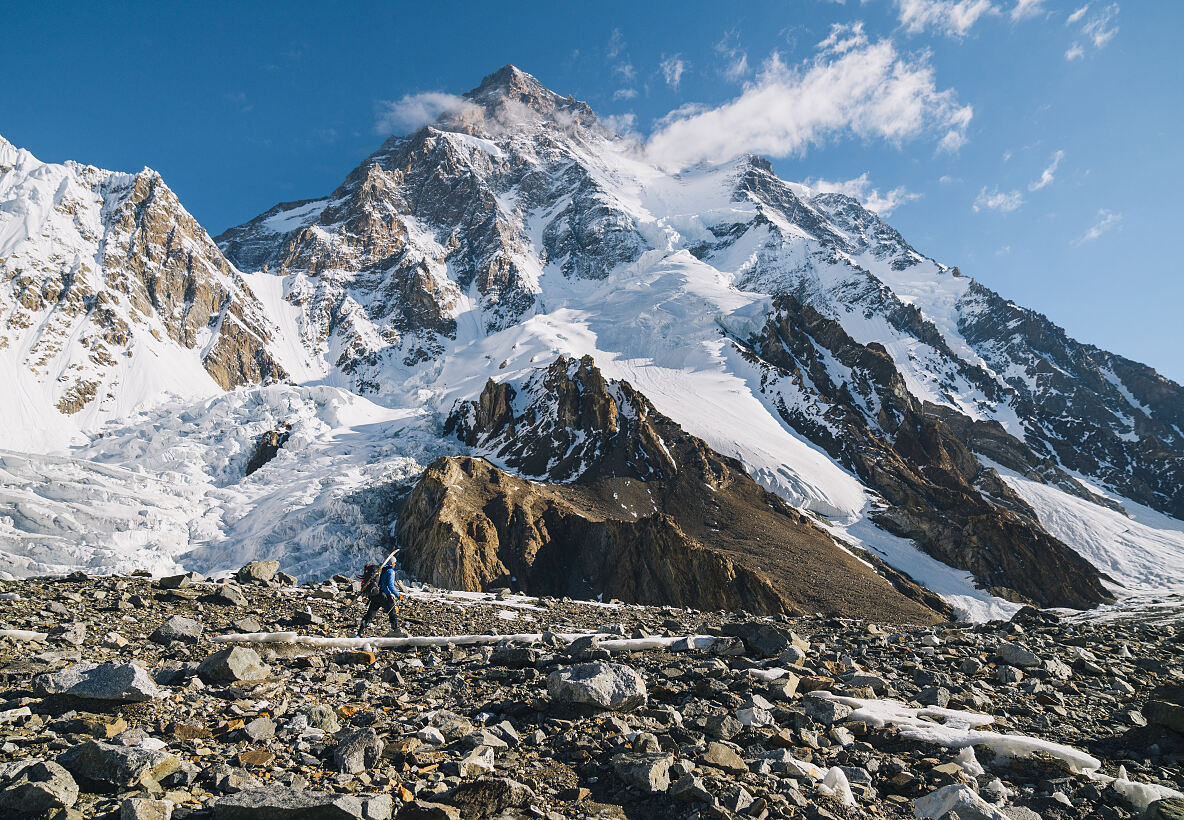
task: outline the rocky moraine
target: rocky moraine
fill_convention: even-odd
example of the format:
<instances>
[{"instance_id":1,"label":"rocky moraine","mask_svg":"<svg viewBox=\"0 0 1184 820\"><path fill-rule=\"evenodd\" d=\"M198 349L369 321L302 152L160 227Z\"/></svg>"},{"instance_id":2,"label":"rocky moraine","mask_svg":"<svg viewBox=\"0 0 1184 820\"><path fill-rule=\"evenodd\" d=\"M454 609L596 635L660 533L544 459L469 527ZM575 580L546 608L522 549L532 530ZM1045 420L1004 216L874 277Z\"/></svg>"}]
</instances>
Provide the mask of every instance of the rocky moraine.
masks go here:
<instances>
[{"instance_id":1,"label":"rocky moraine","mask_svg":"<svg viewBox=\"0 0 1184 820\"><path fill-rule=\"evenodd\" d=\"M410 636L350 640L360 614L355 582L345 577L300 585L268 561L247 566L231 579L66 576L0 583L0 815L10 817L243 820L247 818L788 818L1100 819L1182 817L1184 735L1184 631L1160 613L1101 621L1068 618L1026 607L1009 622L907 626L822 615L758 617L746 614L439 590L407 582L402 617Z\"/></svg>"}]
</instances>

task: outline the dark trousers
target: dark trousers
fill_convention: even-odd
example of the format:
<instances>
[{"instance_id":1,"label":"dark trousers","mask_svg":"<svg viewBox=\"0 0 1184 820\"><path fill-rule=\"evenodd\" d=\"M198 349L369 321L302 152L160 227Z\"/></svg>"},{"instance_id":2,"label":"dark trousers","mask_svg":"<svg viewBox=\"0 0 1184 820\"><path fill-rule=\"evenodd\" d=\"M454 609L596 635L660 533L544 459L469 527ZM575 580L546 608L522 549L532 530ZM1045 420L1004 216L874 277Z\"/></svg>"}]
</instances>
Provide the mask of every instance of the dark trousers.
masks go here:
<instances>
[{"instance_id":1,"label":"dark trousers","mask_svg":"<svg viewBox=\"0 0 1184 820\"><path fill-rule=\"evenodd\" d=\"M386 612L389 618L392 630L398 629L397 599L391 594L380 593L369 597L369 604L359 628L359 633L364 632L379 612Z\"/></svg>"}]
</instances>

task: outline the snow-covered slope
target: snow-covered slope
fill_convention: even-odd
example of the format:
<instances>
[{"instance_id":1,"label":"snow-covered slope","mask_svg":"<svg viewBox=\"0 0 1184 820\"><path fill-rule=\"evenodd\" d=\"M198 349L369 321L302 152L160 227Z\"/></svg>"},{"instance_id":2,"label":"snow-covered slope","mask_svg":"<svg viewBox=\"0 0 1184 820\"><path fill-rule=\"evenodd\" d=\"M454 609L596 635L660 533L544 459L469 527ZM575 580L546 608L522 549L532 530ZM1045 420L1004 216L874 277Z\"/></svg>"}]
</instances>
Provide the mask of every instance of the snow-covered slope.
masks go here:
<instances>
[{"instance_id":1,"label":"snow-covered slope","mask_svg":"<svg viewBox=\"0 0 1184 820\"><path fill-rule=\"evenodd\" d=\"M18 576L83 568L93 572L125 572L140 568L162 573L182 567L210 573L233 569L254 558L270 555L303 576L325 576L351 568L362 558L389 545L390 499L433 458L458 448L436 436L419 411L386 409L339 388L276 385L235 391L197 402L171 402L102 429L90 445L74 449L68 456L21 454L0 449L0 572ZM284 424L290 425L290 437L272 460L247 476L244 470L261 434Z\"/></svg>"},{"instance_id":2,"label":"snow-covered slope","mask_svg":"<svg viewBox=\"0 0 1184 820\"><path fill-rule=\"evenodd\" d=\"M377 462L461 446L440 440L437 425L459 401L476 399L489 379L522 382L560 356L591 356L607 378L626 380L662 413L724 455L737 457L760 483L832 527L982 615L1011 607L970 585L965 569L999 594L1013 595L1016 572L985 560L1020 544L1033 559L1071 547L1112 575L1126 559L1104 560L1051 512L1042 498L1070 498L1073 504L1052 505L1076 522L1099 510L1120 518L1125 497L1179 519L1184 510L1184 389L1136 363L1075 342L1045 318L1008 302L957 269L928 258L854 199L783 181L757 156L669 175L647 159L643 147L613 134L580 102L556 95L519 70L508 66L485 79L458 111L408 136L392 137L327 196L278 206L217 238L225 264L194 229L187 234L215 271L224 309L181 329L146 332L158 313L131 313L132 363L146 360L157 335L173 357L160 373L210 372L206 351L228 305L242 305L240 323L265 342L254 350L295 383L361 395L370 407L415 420L412 452L397 438L371 454ZM29 351L64 310L58 297L22 307L12 251L3 251L8 316L29 314L28 325L0 356L28 399L0 399L23 431L44 430L46 442L6 445L34 452L172 393L206 397L216 390L208 376L180 378L190 393L153 381L157 370L97 389L83 416L32 423L65 395L79 351L47 370ZM116 236L99 217L118 208L107 173L72 165L35 168L6 172L0 215L39 213L2 222L4 234L38 250L39 270L63 270L63 262L42 248L79 245L82 258L112 264L86 236ZM196 523L179 552L212 567L275 548L248 525L222 523L209 533ZM161 471L130 445L150 421L114 423L128 456L77 448L69 457L83 463ZM948 514L964 502L1007 526L951 537ZM61 185L77 187L95 226L84 236L65 211L47 205ZM247 522L266 494L252 490L218 514ZM331 424L315 450L327 460L337 442L370 440ZM211 458L219 437L186 436L189 457L199 464ZM154 245L130 247L113 239L123 258L163 258ZM1158 537L1141 531L1112 548L1123 555ZM316 493L283 489L292 512L304 497L317 510ZM277 387L232 393L244 408ZM283 413L243 428L256 437ZM87 336L67 325L55 345ZM175 273L163 271L138 281L168 281ZM950 496L935 470L959 486ZM934 556L957 567L945 575ZM284 562L300 564L294 546Z\"/></svg>"},{"instance_id":3,"label":"snow-covered slope","mask_svg":"<svg viewBox=\"0 0 1184 820\"><path fill-rule=\"evenodd\" d=\"M0 391L0 446L39 453L86 441L84 431L171 397L211 396L234 386L286 375L267 349L274 330L245 282L154 171L124 175L70 162L61 165L44 163L0 137L0 376L6 388Z\"/></svg>"}]
</instances>

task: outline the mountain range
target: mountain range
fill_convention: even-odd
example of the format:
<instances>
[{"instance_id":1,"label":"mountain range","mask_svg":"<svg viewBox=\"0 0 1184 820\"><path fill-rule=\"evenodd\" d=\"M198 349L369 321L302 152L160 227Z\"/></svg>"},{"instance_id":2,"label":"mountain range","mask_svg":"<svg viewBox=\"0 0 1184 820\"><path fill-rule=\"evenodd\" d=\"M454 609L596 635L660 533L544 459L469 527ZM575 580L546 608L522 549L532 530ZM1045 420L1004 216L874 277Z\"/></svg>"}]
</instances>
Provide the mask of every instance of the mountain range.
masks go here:
<instances>
[{"instance_id":1,"label":"mountain range","mask_svg":"<svg viewBox=\"0 0 1184 820\"><path fill-rule=\"evenodd\" d=\"M323 197L281 204L211 240L157 173L120 174L74 163L50 165L0 139L0 420L0 545L11 573L235 568L246 558L277 557L292 572L330 574L398 544L405 568L421 579L466 590L510 586L537 594L772 612L879 612L898 621L1001 616L1026 603L1086 609L1184 584L1184 389L1146 366L1070 338L1060 327L919 250L856 199L783 180L756 155L670 174L649 159L642 145L613 133L584 102L559 96L511 65L483 79L456 110L409 135L393 136Z\"/></svg>"}]
</instances>

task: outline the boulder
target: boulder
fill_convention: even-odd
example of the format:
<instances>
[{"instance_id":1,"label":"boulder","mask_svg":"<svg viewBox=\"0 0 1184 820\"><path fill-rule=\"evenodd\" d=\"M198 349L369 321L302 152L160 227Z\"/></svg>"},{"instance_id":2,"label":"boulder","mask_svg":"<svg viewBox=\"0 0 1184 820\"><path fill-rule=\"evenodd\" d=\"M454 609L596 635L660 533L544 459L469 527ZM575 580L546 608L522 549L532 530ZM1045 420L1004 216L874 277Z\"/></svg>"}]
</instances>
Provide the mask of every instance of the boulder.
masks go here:
<instances>
[{"instance_id":1,"label":"boulder","mask_svg":"<svg viewBox=\"0 0 1184 820\"><path fill-rule=\"evenodd\" d=\"M462 820L460 812L452 806L423 800L414 800L403 805L396 816L396 820Z\"/></svg>"},{"instance_id":2,"label":"boulder","mask_svg":"<svg viewBox=\"0 0 1184 820\"><path fill-rule=\"evenodd\" d=\"M723 630L726 635L740 638L747 649L762 658L773 658L795 646L800 650L804 650L803 641L790 630L767 621L754 620L724 625Z\"/></svg>"},{"instance_id":3,"label":"boulder","mask_svg":"<svg viewBox=\"0 0 1184 820\"><path fill-rule=\"evenodd\" d=\"M997 653L1000 659L1005 663L1009 665L1022 668L1039 666L1041 662L1040 658L1028 649L1015 643L1004 641L999 646Z\"/></svg>"},{"instance_id":4,"label":"boulder","mask_svg":"<svg viewBox=\"0 0 1184 820\"><path fill-rule=\"evenodd\" d=\"M280 565L278 561L270 560L250 561L238 570L233 577L241 584L254 583L264 584L273 579L279 570Z\"/></svg>"},{"instance_id":5,"label":"boulder","mask_svg":"<svg viewBox=\"0 0 1184 820\"><path fill-rule=\"evenodd\" d=\"M271 671L254 650L247 647L236 646L212 654L203 660L198 668L198 675L207 683L228 683L238 681L264 680Z\"/></svg>"},{"instance_id":6,"label":"boulder","mask_svg":"<svg viewBox=\"0 0 1184 820\"><path fill-rule=\"evenodd\" d=\"M33 682L34 692L40 696L64 695L89 700L125 703L143 702L164 697L166 693L159 688L144 669L133 663L116 664L110 663L97 664L84 662L66 668L56 673L40 675Z\"/></svg>"},{"instance_id":7,"label":"boulder","mask_svg":"<svg viewBox=\"0 0 1184 820\"><path fill-rule=\"evenodd\" d=\"M373 728L366 728L350 733L340 740L333 753L334 767L342 773L357 774L375 766L382 754L384 744Z\"/></svg>"},{"instance_id":8,"label":"boulder","mask_svg":"<svg viewBox=\"0 0 1184 820\"><path fill-rule=\"evenodd\" d=\"M359 798L352 795L310 791L279 787L269 787L264 789L253 789L222 797L212 803L212 815L214 820L360 820L363 816L363 807Z\"/></svg>"},{"instance_id":9,"label":"boulder","mask_svg":"<svg viewBox=\"0 0 1184 820\"><path fill-rule=\"evenodd\" d=\"M85 640L87 632L85 624L77 622L67 623L51 628L47 634L47 641L51 643L62 643L74 646L81 646Z\"/></svg>"},{"instance_id":10,"label":"boulder","mask_svg":"<svg viewBox=\"0 0 1184 820\"><path fill-rule=\"evenodd\" d=\"M1178 798L1168 798L1152 802L1148 807L1144 816L1145 820L1184 820L1184 799Z\"/></svg>"},{"instance_id":11,"label":"boulder","mask_svg":"<svg viewBox=\"0 0 1184 820\"><path fill-rule=\"evenodd\" d=\"M243 592L236 586L226 584L218 587L212 597L212 601L215 603L237 607L246 606L248 602Z\"/></svg>"},{"instance_id":12,"label":"boulder","mask_svg":"<svg viewBox=\"0 0 1184 820\"><path fill-rule=\"evenodd\" d=\"M198 643L205 627L199 622L179 615L175 615L162 622L158 627L149 637L154 642L166 645L176 642L191 643Z\"/></svg>"},{"instance_id":13,"label":"boulder","mask_svg":"<svg viewBox=\"0 0 1184 820\"><path fill-rule=\"evenodd\" d=\"M624 782L646 793L663 792L667 791L671 784L670 769L674 762L674 756L666 754L651 754L639 755L624 753L614 756L612 763L614 771Z\"/></svg>"},{"instance_id":14,"label":"boulder","mask_svg":"<svg viewBox=\"0 0 1184 820\"><path fill-rule=\"evenodd\" d=\"M705 751L699 759L702 764L733 773L747 773L749 769L746 763L734 749L720 742L709 742Z\"/></svg>"},{"instance_id":15,"label":"boulder","mask_svg":"<svg viewBox=\"0 0 1184 820\"><path fill-rule=\"evenodd\" d=\"M0 816L36 816L72 807L77 800L79 789L74 779L66 769L56 762L39 759L27 759L0 765Z\"/></svg>"},{"instance_id":16,"label":"boulder","mask_svg":"<svg viewBox=\"0 0 1184 820\"><path fill-rule=\"evenodd\" d=\"M58 757L58 763L70 772L79 781L119 790L151 786L181 768L181 761L175 756L164 751L132 747L92 740L69 749Z\"/></svg>"},{"instance_id":17,"label":"boulder","mask_svg":"<svg viewBox=\"0 0 1184 820\"><path fill-rule=\"evenodd\" d=\"M120 820L171 820L173 809L173 803L167 800L160 800L144 798L126 798L120 806Z\"/></svg>"},{"instance_id":18,"label":"boulder","mask_svg":"<svg viewBox=\"0 0 1184 820\"><path fill-rule=\"evenodd\" d=\"M644 681L637 671L626 665L610 663L589 663L551 672L547 679L548 693L556 703L588 706L615 711L628 711L645 705L647 701L647 689Z\"/></svg>"},{"instance_id":19,"label":"boulder","mask_svg":"<svg viewBox=\"0 0 1184 820\"><path fill-rule=\"evenodd\" d=\"M535 793L530 787L508 778L496 778L486 777L463 783L440 795L438 799L459 809L462 817L466 820L480 820L500 813L509 809L519 809L527 807L535 798ZM404 816L400 811L399 818Z\"/></svg>"}]
</instances>

